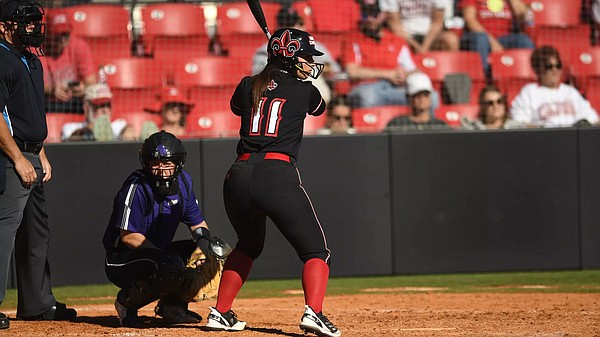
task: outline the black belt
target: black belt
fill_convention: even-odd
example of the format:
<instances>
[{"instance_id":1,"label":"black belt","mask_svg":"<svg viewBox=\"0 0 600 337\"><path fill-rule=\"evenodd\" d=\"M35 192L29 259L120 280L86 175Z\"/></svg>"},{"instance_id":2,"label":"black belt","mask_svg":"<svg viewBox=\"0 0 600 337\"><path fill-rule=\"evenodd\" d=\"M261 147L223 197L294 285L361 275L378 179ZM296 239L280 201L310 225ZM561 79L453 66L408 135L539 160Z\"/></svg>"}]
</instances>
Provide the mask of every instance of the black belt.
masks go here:
<instances>
[{"instance_id":1,"label":"black belt","mask_svg":"<svg viewBox=\"0 0 600 337\"><path fill-rule=\"evenodd\" d=\"M23 141L18 139L14 139L15 142L19 149L23 152L27 152L31 153L38 154L40 153L43 147L43 142L31 142Z\"/></svg>"},{"instance_id":2,"label":"black belt","mask_svg":"<svg viewBox=\"0 0 600 337\"><path fill-rule=\"evenodd\" d=\"M291 163L291 161L290 156L289 156L285 154L272 152L268 152L264 153L245 153L238 156L237 161L247 161L253 156L258 156L262 159L267 160L279 160Z\"/></svg>"}]
</instances>

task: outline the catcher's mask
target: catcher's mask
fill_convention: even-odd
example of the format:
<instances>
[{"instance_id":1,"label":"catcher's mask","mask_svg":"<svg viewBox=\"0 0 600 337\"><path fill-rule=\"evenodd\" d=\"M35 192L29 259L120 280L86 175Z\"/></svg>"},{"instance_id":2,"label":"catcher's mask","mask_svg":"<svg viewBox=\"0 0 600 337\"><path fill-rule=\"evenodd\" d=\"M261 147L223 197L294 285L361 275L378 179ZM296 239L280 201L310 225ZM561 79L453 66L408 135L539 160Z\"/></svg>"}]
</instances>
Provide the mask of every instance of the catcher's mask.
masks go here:
<instances>
[{"instance_id":1,"label":"catcher's mask","mask_svg":"<svg viewBox=\"0 0 600 337\"><path fill-rule=\"evenodd\" d=\"M315 39L308 33L299 29L289 28L284 28L275 31L271 37L267 46L267 50L269 62L277 65L284 69L289 71L294 75L298 70L306 75L316 79L322 72L325 65L321 63L316 63L311 59L315 56L322 56L323 53L315 48ZM303 64L308 65L312 70L308 72L304 70ZM298 57L305 58L308 62L301 62Z\"/></svg>"},{"instance_id":2,"label":"catcher's mask","mask_svg":"<svg viewBox=\"0 0 600 337\"><path fill-rule=\"evenodd\" d=\"M43 55L41 48L45 36L46 26L42 21L45 14L43 7L39 3L28 0L4 0L0 6L0 21L7 23L12 32L13 40L16 38L25 47L32 47L38 55Z\"/></svg>"},{"instance_id":3,"label":"catcher's mask","mask_svg":"<svg viewBox=\"0 0 600 337\"><path fill-rule=\"evenodd\" d=\"M139 152L139 156L144 174L151 180L153 187L158 188L169 188L174 184L184 165L186 157L186 151L180 140L172 134L163 130L153 134L146 139Z\"/></svg>"}]
</instances>

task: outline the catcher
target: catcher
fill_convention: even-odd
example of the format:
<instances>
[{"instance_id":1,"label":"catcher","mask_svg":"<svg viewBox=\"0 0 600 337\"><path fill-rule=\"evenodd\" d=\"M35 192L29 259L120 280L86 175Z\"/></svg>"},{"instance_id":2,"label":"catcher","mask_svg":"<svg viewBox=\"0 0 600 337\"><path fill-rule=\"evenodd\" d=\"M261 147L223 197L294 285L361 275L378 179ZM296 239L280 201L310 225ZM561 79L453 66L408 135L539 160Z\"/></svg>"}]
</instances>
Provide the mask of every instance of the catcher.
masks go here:
<instances>
[{"instance_id":1,"label":"catcher","mask_svg":"<svg viewBox=\"0 0 600 337\"><path fill-rule=\"evenodd\" d=\"M191 176L183 170L186 157L186 152L180 140L168 132L160 131L147 138L138 154L143 168L134 172L127 178L114 200L113 211L103 238L103 244L106 250L105 269L108 279L120 288L115 302L115 306L121 326L130 327L146 327L147 323L138 316L138 310L158 299L155 313L170 323L195 323L201 321L201 316L188 309L188 303L211 298L217 293L223 261L232 249L221 240L211 236L207 225L200 211L193 188ZM192 235L192 240L172 241L180 221L188 226Z\"/></svg>"}]
</instances>

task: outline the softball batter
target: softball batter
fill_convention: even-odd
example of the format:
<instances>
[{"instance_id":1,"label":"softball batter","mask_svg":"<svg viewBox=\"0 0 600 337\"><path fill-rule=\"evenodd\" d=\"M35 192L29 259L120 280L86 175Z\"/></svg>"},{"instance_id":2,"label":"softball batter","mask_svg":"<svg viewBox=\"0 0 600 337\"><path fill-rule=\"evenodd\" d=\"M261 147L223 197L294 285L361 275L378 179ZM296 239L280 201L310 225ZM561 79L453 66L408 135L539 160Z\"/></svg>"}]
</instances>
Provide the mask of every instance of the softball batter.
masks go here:
<instances>
[{"instance_id":1,"label":"softball batter","mask_svg":"<svg viewBox=\"0 0 600 337\"><path fill-rule=\"evenodd\" d=\"M232 112L241 117L240 140L237 147L238 158L226 175L224 185L224 203L229 218L238 236L237 245L225 263L216 306L211 308L206 327L212 330L244 330L246 323L237 319L231 308L235 298L248 276L254 261L260 256L264 245L267 215L294 248L304 264L302 282L305 298L305 310L300 323L300 329L322 336L340 337L341 333L321 312L329 274L330 253L323 230L308 196L303 187L296 165L303 132L303 125L306 114L317 116L325 111L326 105L318 91L309 81L302 81L308 77L317 78L323 70L323 64L315 63L312 57L323 55L316 49L313 37L306 32L290 28L284 28L275 32L267 44L268 64L258 75L243 78L235 90L230 103Z\"/></svg>"}]
</instances>

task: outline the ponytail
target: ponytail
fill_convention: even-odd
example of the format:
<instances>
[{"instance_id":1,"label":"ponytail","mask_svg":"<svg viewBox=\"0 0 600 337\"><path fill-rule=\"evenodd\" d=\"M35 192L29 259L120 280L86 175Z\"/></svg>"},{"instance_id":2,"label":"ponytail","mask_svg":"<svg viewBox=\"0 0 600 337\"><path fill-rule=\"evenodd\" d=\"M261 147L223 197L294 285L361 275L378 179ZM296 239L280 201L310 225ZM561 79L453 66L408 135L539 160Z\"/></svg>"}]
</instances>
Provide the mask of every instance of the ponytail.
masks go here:
<instances>
[{"instance_id":1,"label":"ponytail","mask_svg":"<svg viewBox=\"0 0 600 337\"><path fill-rule=\"evenodd\" d=\"M273 78L273 72L279 71L279 67L269 62L261 72L254 76L254 80L251 91L253 111L257 111L260 103L260 101L268 86Z\"/></svg>"}]
</instances>

